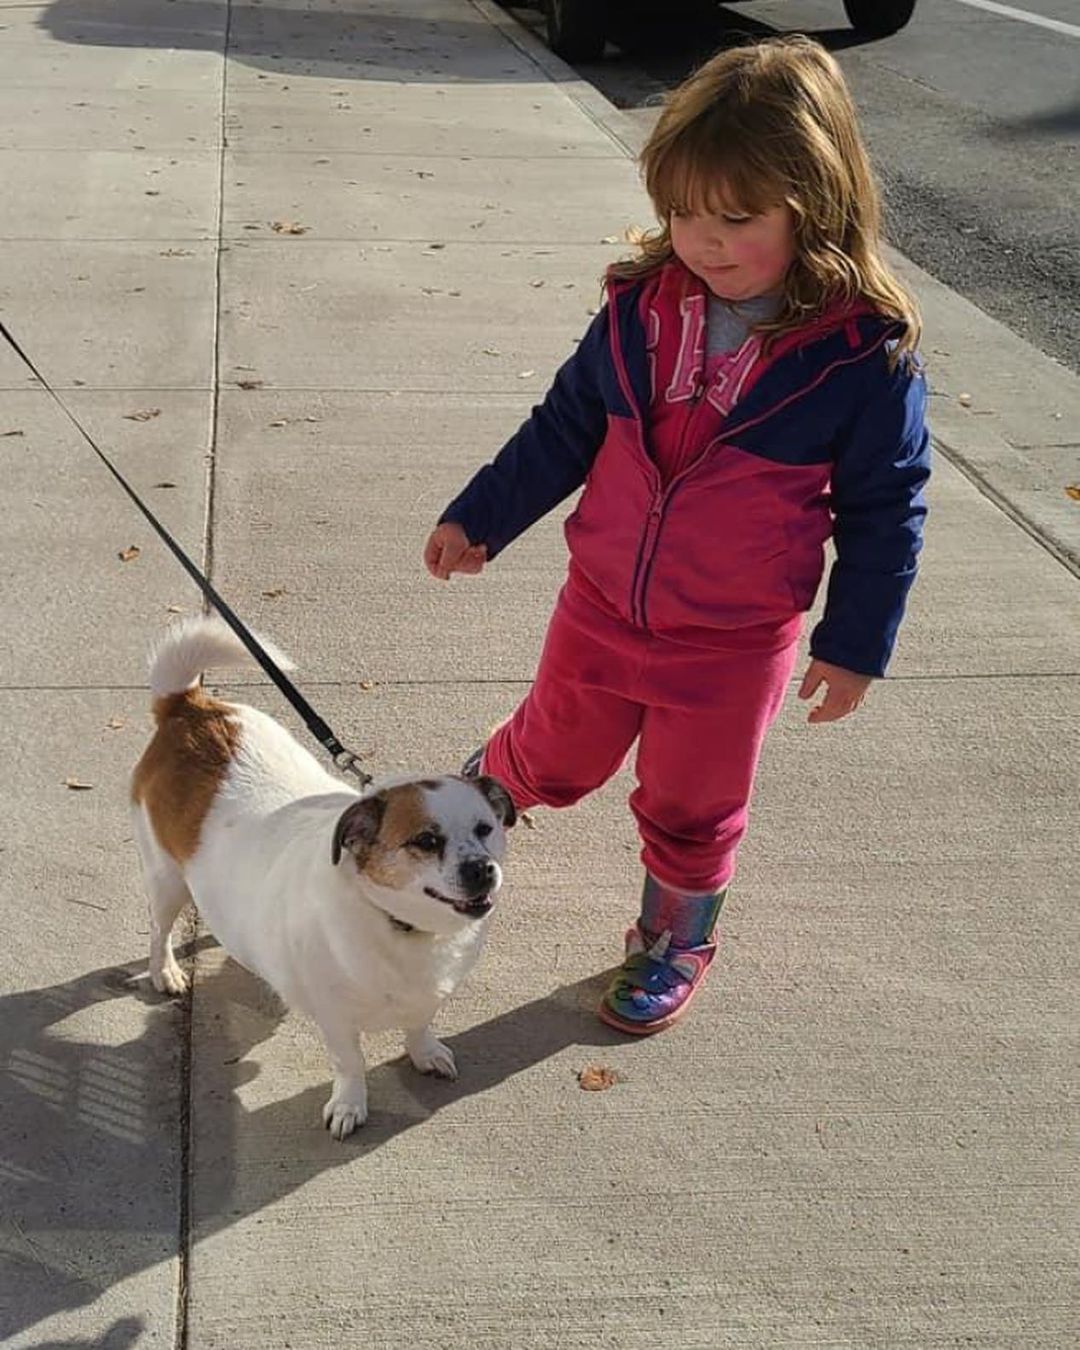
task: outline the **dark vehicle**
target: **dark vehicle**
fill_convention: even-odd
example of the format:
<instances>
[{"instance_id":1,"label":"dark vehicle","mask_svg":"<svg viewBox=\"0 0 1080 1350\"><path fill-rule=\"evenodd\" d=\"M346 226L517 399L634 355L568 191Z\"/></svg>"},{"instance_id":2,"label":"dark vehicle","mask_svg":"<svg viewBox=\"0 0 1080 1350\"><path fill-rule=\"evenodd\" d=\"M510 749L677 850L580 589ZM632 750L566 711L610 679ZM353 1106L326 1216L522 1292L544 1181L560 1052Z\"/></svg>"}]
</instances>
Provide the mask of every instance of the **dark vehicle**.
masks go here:
<instances>
[{"instance_id":1,"label":"dark vehicle","mask_svg":"<svg viewBox=\"0 0 1080 1350\"><path fill-rule=\"evenodd\" d=\"M548 45L559 55L569 62L584 62L600 60L614 17L627 6L619 0L541 0L545 13ZM885 37L903 28L912 17L917 0L841 0L849 21L857 33L870 37Z\"/></svg>"}]
</instances>

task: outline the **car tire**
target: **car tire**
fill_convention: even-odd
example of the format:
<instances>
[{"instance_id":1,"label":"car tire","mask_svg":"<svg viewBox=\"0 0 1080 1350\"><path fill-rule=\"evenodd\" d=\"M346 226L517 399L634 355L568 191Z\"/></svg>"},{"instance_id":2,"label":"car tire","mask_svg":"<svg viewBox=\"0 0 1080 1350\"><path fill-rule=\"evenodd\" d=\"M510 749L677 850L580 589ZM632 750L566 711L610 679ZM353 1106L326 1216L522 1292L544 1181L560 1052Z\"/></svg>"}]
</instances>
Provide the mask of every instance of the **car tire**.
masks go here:
<instances>
[{"instance_id":1,"label":"car tire","mask_svg":"<svg viewBox=\"0 0 1080 1350\"><path fill-rule=\"evenodd\" d=\"M544 0L547 40L551 50L568 62L592 62L602 59L606 37L607 0Z\"/></svg>"},{"instance_id":2,"label":"car tire","mask_svg":"<svg viewBox=\"0 0 1080 1350\"><path fill-rule=\"evenodd\" d=\"M843 0L845 10L851 26L860 34L872 37L884 37L895 33L904 27L913 16L916 0Z\"/></svg>"}]
</instances>

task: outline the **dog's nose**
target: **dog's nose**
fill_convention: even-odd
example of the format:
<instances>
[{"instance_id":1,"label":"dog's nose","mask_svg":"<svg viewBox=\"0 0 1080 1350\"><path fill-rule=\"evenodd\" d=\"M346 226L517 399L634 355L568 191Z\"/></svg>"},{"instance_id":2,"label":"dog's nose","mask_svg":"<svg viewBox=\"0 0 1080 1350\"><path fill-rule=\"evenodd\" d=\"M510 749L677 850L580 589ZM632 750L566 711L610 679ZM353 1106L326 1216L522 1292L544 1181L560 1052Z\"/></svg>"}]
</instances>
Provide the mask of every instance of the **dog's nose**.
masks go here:
<instances>
[{"instance_id":1,"label":"dog's nose","mask_svg":"<svg viewBox=\"0 0 1080 1350\"><path fill-rule=\"evenodd\" d=\"M495 884L497 873L496 865L492 860L484 858L474 858L464 861L460 866L459 873L462 886L471 894L487 894Z\"/></svg>"}]
</instances>

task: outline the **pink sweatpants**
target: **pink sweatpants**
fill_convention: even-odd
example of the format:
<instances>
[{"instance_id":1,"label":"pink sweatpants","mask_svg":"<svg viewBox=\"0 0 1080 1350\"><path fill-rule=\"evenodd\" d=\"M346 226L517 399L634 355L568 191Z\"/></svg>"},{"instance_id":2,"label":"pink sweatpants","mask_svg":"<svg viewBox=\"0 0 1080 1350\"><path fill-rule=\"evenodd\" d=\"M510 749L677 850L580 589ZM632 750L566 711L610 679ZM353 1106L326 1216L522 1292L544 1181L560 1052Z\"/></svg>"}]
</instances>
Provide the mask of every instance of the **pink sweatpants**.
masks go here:
<instances>
[{"instance_id":1,"label":"pink sweatpants","mask_svg":"<svg viewBox=\"0 0 1080 1350\"><path fill-rule=\"evenodd\" d=\"M534 685L510 719L494 732L485 749L482 770L503 781L520 810L536 804L565 807L606 782L621 766L636 738L638 786L629 799L642 841L642 863L663 885L689 893L705 893L724 887L733 876L736 851L745 829L755 770L766 730L779 712L795 660L797 643L789 640L774 650L712 650L678 644L625 624L597 608L570 583L563 590L550 623Z\"/></svg>"}]
</instances>

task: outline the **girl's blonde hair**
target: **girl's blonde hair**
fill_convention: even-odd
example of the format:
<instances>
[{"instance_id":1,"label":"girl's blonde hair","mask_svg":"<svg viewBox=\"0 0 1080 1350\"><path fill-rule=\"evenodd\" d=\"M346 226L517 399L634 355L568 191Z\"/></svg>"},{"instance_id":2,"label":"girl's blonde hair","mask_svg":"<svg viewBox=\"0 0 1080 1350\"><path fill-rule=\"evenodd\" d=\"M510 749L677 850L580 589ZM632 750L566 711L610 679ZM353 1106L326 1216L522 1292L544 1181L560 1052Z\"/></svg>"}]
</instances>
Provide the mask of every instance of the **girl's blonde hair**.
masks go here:
<instances>
[{"instance_id":1,"label":"girl's blonde hair","mask_svg":"<svg viewBox=\"0 0 1080 1350\"><path fill-rule=\"evenodd\" d=\"M794 215L796 258L786 274L782 307L774 319L755 328L773 337L806 323L832 301L865 299L885 316L904 322L905 330L893 355L894 363L914 353L922 328L916 301L886 265L881 253L881 200L846 84L836 60L817 43L804 37L786 37L726 51L715 56L672 93L641 155L642 177L661 224L659 230L638 237L638 257L612 265L609 277L636 279L652 273L673 256L669 221L673 211L733 209L755 214L785 203Z\"/></svg>"}]
</instances>

